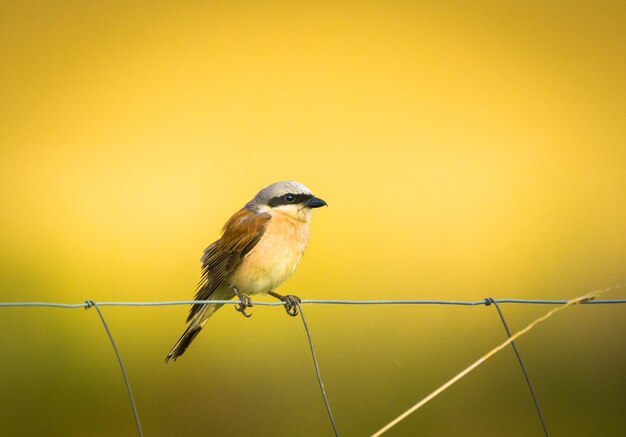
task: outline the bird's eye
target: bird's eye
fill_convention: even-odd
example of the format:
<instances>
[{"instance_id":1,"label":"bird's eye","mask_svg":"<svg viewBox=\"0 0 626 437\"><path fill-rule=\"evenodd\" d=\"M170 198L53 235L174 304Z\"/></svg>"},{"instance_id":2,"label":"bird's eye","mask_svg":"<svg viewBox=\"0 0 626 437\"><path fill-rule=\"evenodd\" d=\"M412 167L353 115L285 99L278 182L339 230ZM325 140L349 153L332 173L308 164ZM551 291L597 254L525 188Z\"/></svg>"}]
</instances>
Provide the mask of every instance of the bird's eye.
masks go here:
<instances>
[{"instance_id":1,"label":"bird's eye","mask_svg":"<svg viewBox=\"0 0 626 437\"><path fill-rule=\"evenodd\" d=\"M295 196L292 194L286 194L284 197L285 201L288 203L293 203L295 200Z\"/></svg>"}]
</instances>

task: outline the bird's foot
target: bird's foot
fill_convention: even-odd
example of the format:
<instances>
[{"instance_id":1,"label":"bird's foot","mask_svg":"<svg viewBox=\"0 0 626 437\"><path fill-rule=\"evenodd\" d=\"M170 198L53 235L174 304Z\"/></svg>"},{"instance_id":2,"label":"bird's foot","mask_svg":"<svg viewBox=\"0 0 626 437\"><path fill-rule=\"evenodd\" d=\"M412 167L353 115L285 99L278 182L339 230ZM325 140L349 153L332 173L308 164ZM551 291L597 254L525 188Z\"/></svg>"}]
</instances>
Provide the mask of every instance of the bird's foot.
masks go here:
<instances>
[{"instance_id":1,"label":"bird's foot","mask_svg":"<svg viewBox=\"0 0 626 437\"><path fill-rule=\"evenodd\" d=\"M269 294L279 299L285 303L285 309L288 314L293 317L298 315L298 310L301 300L298 296L292 295L286 295L284 296L274 292L269 292Z\"/></svg>"},{"instance_id":2,"label":"bird's foot","mask_svg":"<svg viewBox=\"0 0 626 437\"><path fill-rule=\"evenodd\" d=\"M240 304L235 306L236 311L241 312L244 317L248 318L252 316L252 314L247 313L245 309L253 307L252 301L250 297L242 293L235 287L233 287L233 290L237 296L240 300Z\"/></svg>"},{"instance_id":3,"label":"bird's foot","mask_svg":"<svg viewBox=\"0 0 626 437\"><path fill-rule=\"evenodd\" d=\"M291 316L294 317L298 315L298 310L301 300L298 296L292 295L286 295L284 300L286 312Z\"/></svg>"}]
</instances>

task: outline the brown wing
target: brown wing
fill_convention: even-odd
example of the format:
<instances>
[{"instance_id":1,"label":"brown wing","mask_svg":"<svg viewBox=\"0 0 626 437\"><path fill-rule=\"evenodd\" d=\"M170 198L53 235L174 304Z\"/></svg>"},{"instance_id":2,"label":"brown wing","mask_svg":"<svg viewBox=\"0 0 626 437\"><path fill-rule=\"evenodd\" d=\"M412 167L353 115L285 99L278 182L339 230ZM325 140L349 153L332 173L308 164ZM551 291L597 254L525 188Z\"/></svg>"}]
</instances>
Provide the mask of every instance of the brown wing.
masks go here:
<instances>
[{"instance_id":1,"label":"brown wing","mask_svg":"<svg viewBox=\"0 0 626 437\"><path fill-rule=\"evenodd\" d=\"M265 225L272 217L266 213L258 214L244 208L232 216L224 226L222 232L222 237L206 248L201 259L202 264L202 276L197 288L195 300L209 300L215 290L235 269L246 255L259 241L265 231ZM190 321L204 305L197 304L192 306L187 321Z\"/></svg>"}]
</instances>

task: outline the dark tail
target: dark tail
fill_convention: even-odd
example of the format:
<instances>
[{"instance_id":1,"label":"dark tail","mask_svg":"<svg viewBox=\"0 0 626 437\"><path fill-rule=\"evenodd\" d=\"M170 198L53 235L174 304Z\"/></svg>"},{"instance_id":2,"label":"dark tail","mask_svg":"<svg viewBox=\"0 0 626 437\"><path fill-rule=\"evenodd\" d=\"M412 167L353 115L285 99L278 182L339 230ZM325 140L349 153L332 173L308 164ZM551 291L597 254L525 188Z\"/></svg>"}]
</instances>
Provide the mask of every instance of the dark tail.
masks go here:
<instances>
[{"instance_id":1,"label":"dark tail","mask_svg":"<svg viewBox=\"0 0 626 437\"><path fill-rule=\"evenodd\" d=\"M165 362L167 362L171 359L175 360L185 352L191 343L199 333L202 329L202 325L197 325L191 324L182 335L165 359Z\"/></svg>"},{"instance_id":2,"label":"dark tail","mask_svg":"<svg viewBox=\"0 0 626 437\"><path fill-rule=\"evenodd\" d=\"M167 362L171 359L175 360L184 353L189 346L209 319L223 304L204 304L196 313L188 327L164 360ZM234 294L228 287L223 287L223 289L219 289L212 295L212 299L223 300L231 299Z\"/></svg>"}]
</instances>

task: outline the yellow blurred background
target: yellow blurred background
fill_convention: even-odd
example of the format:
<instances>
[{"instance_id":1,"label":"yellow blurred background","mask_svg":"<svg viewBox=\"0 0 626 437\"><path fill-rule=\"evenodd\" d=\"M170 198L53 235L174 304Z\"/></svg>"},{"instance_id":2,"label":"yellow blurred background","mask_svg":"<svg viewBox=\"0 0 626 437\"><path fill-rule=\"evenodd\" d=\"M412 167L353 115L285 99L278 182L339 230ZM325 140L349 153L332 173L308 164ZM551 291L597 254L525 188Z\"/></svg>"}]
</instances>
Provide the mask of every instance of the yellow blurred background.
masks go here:
<instances>
[{"instance_id":1,"label":"yellow blurred background","mask_svg":"<svg viewBox=\"0 0 626 437\"><path fill-rule=\"evenodd\" d=\"M279 290L306 298L397 299L567 298L626 280L626 4L622 2L280 2L1 2L0 7L0 301L175 300L192 298L200 272L199 255L218 235L223 222L266 184L288 178L302 181L331 206L314 212L309 249L296 274ZM244 319L229 306L218 312L182 359L166 365L163 359L184 328L187 306L150 308L102 308L126 362L146 436L199 435L330 435L300 319L288 318L280 307L255 307L252 319ZM493 307L305 306L335 419L341 435L369 435L506 337ZM94 310L0 309L0 435L122 436L135 434L131 411L113 352ZM593 306L568 309L518 342L553 435L624 435L626 397L625 306ZM513 352L505 350L389 433L393 435L541 436L541 428ZM503 305L512 329L520 328L550 307ZM607 294L607 298L625 297L623 290Z\"/></svg>"}]
</instances>

